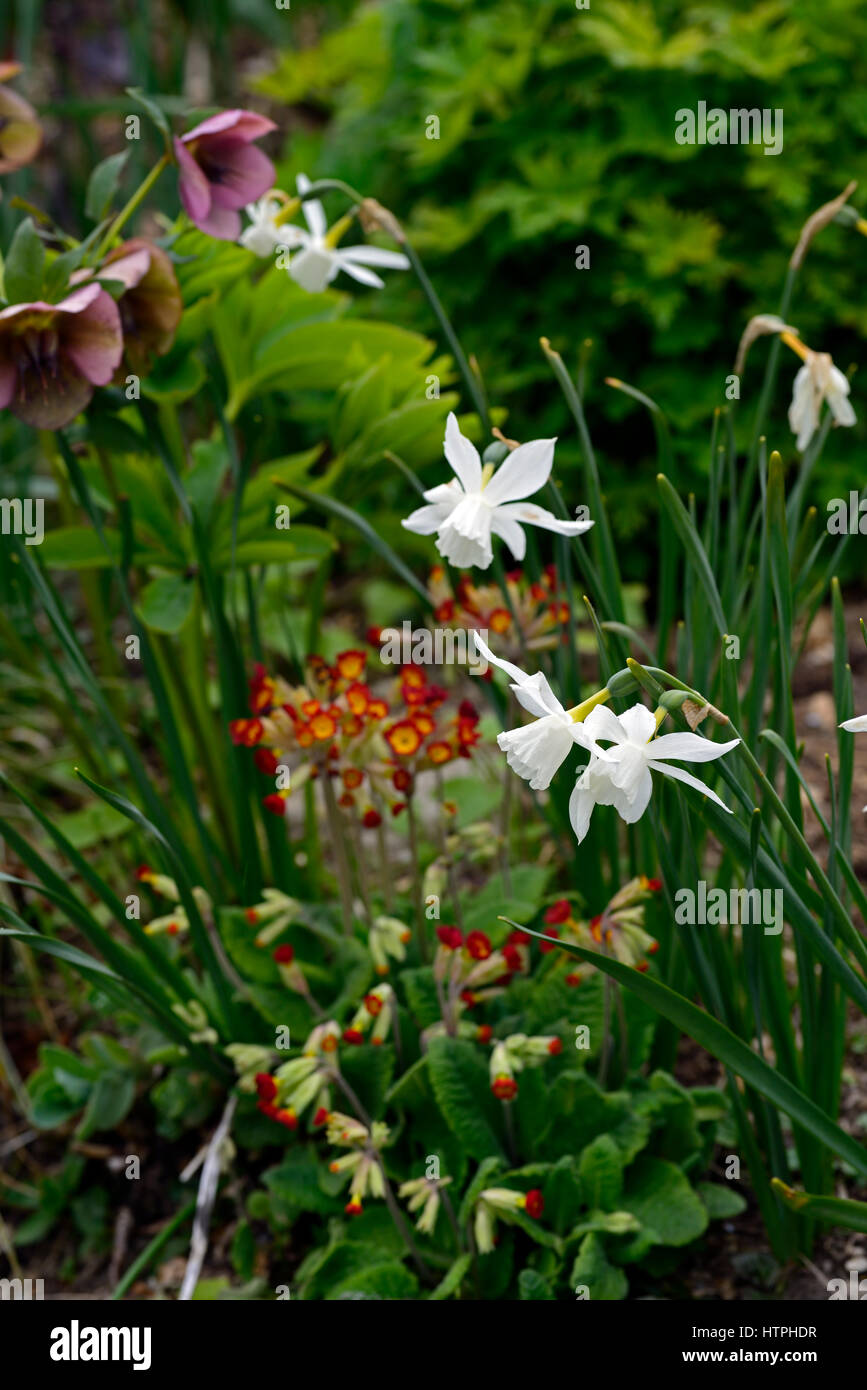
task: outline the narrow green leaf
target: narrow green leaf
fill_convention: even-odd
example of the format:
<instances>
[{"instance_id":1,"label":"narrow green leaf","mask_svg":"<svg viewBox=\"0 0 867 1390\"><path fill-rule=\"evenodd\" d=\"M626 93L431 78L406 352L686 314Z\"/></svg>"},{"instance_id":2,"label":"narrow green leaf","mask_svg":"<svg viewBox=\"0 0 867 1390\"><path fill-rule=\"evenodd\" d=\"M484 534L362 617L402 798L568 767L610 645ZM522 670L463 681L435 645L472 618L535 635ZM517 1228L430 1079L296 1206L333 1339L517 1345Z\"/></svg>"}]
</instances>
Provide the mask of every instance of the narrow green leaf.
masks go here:
<instances>
[{"instance_id":1,"label":"narrow green leaf","mask_svg":"<svg viewBox=\"0 0 867 1390\"><path fill-rule=\"evenodd\" d=\"M769 1100L855 1168L862 1176L867 1176L867 1150L822 1112L817 1105L759 1057L725 1025L661 982L607 957L565 941L559 941L560 948L597 967L640 997L660 1014L686 1033ZM544 936L525 927L525 931L544 942Z\"/></svg>"}]
</instances>

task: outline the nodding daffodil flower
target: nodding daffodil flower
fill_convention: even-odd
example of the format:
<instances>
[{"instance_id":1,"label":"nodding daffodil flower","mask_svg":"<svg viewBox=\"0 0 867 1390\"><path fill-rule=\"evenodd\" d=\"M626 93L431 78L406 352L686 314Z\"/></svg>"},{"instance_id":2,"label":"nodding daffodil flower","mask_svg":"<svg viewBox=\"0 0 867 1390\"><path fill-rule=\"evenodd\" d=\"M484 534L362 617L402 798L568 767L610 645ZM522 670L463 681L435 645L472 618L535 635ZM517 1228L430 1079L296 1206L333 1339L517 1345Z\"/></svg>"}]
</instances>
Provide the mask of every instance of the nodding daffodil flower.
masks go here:
<instances>
[{"instance_id":1,"label":"nodding daffodil flower","mask_svg":"<svg viewBox=\"0 0 867 1390\"><path fill-rule=\"evenodd\" d=\"M474 1226L475 1243L479 1254L491 1253L496 1245L495 1231L497 1218L512 1222L517 1213L521 1212L536 1220L543 1214L544 1203L541 1191L536 1188L525 1193L503 1188L489 1188L483 1190L477 1199Z\"/></svg>"},{"instance_id":2,"label":"nodding daffodil flower","mask_svg":"<svg viewBox=\"0 0 867 1390\"><path fill-rule=\"evenodd\" d=\"M321 293L335 279L341 270L360 283L382 289L385 283L368 266L396 269L407 269L411 263L403 253L366 245L338 248L337 242L346 225L343 219L328 230L323 204L318 199L308 199L302 204L308 231L298 228L280 228L282 241L290 251L298 247L286 266L290 276L302 288L311 293ZM312 185L306 175L298 174L296 182L299 195L305 194Z\"/></svg>"},{"instance_id":3,"label":"nodding daffodil flower","mask_svg":"<svg viewBox=\"0 0 867 1390\"><path fill-rule=\"evenodd\" d=\"M861 715L849 719L842 722L839 727L849 732L855 733L860 732L867 732L867 715ZM862 809L867 813L867 805Z\"/></svg>"},{"instance_id":4,"label":"nodding daffodil flower","mask_svg":"<svg viewBox=\"0 0 867 1390\"><path fill-rule=\"evenodd\" d=\"M797 437L796 446L801 452L807 448L817 428L822 400L826 401L836 424L843 426L853 426L857 420L849 398L850 385L845 375L834 365L830 354L811 351L799 338L785 331L780 338L801 357L804 363L796 375L793 387L793 396L788 415L790 427Z\"/></svg>"},{"instance_id":5,"label":"nodding daffodil flower","mask_svg":"<svg viewBox=\"0 0 867 1390\"><path fill-rule=\"evenodd\" d=\"M725 810L729 810L718 796L700 781L680 768L667 766L670 758L691 762L703 762L719 758L738 745L740 739L718 744L693 733L674 733L656 737L657 718L645 705L637 704L618 717L604 705L595 706L584 721L584 734L592 740L590 762L579 775L570 800L570 818L579 843L585 838L595 805L613 805L623 820L630 824L639 820L648 805L652 791L651 769L693 787ZM604 749L599 746L599 739L612 745Z\"/></svg>"},{"instance_id":6,"label":"nodding daffodil flower","mask_svg":"<svg viewBox=\"0 0 867 1390\"><path fill-rule=\"evenodd\" d=\"M521 706L537 718L534 723L509 731L500 732L497 739L498 745L506 754L508 765L535 790L547 790L554 775L576 743L586 747L582 724L576 721L556 698L544 674L538 672L530 676L511 663L495 657L478 633L474 632L472 636L478 650L485 659L506 672L512 679L511 688Z\"/></svg>"},{"instance_id":7,"label":"nodding daffodil flower","mask_svg":"<svg viewBox=\"0 0 867 1390\"><path fill-rule=\"evenodd\" d=\"M867 715L861 715L849 719L842 722L839 727L849 732L867 732Z\"/></svg>"},{"instance_id":8,"label":"nodding daffodil flower","mask_svg":"<svg viewBox=\"0 0 867 1390\"><path fill-rule=\"evenodd\" d=\"M298 199L290 200L282 190L272 190L257 202L249 204L243 209L250 220L250 225L243 230L239 238L240 244L260 258L270 257L279 246L292 247L301 245L303 234L300 228L286 223L285 219L291 212L291 208L298 205Z\"/></svg>"},{"instance_id":9,"label":"nodding daffodil flower","mask_svg":"<svg viewBox=\"0 0 867 1390\"><path fill-rule=\"evenodd\" d=\"M523 560L527 544L521 523L535 525L565 536L578 536L594 525L592 521L565 521L525 499L540 490L548 480L552 469L555 439L529 441L514 448L495 472L492 463L484 466L474 445L461 433L455 414L448 415L443 452L456 477L423 493L427 504L402 521L404 528L421 535L437 534L437 552L455 566L487 569L493 561L492 534L503 538L516 561Z\"/></svg>"}]
</instances>

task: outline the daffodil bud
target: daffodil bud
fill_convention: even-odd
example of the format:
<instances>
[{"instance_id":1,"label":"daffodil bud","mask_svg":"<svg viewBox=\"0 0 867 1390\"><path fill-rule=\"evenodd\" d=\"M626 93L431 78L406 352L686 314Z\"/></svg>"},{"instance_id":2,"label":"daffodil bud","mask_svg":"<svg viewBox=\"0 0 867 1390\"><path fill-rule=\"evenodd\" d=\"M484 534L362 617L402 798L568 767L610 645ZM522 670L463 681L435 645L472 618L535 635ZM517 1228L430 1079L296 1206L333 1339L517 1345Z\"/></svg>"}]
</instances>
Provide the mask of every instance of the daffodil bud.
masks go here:
<instances>
[{"instance_id":1,"label":"daffodil bud","mask_svg":"<svg viewBox=\"0 0 867 1390\"><path fill-rule=\"evenodd\" d=\"M637 683L629 668L624 668L608 678L606 684L608 690L613 698L618 698L632 693L637 687Z\"/></svg>"},{"instance_id":2,"label":"daffodil bud","mask_svg":"<svg viewBox=\"0 0 867 1390\"><path fill-rule=\"evenodd\" d=\"M501 441L494 441L486 447L481 458L484 464L490 463L496 465L501 464L508 455L510 451L507 445Z\"/></svg>"},{"instance_id":3,"label":"daffodil bud","mask_svg":"<svg viewBox=\"0 0 867 1390\"><path fill-rule=\"evenodd\" d=\"M689 693L678 689L673 689L667 691L660 696L658 701L659 707L670 713L674 712L680 709L686 701L690 699Z\"/></svg>"}]
</instances>

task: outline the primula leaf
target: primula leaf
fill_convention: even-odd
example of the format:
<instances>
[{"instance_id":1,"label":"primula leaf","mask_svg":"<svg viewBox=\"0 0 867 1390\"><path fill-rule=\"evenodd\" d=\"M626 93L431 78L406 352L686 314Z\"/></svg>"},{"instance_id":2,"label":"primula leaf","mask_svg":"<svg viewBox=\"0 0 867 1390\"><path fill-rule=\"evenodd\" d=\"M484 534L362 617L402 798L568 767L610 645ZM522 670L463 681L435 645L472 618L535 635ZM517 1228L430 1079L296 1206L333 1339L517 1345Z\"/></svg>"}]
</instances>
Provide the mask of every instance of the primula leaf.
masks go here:
<instances>
[{"instance_id":1,"label":"primula leaf","mask_svg":"<svg viewBox=\"0 0 867 1390\"><path fill-rule=\"evenodd\" d=\"M28 216L19 224L6 257L4 275L6 296L11 305L38 300L42 290L45 256L44 246L35 229L32 219Z\"/></svg>"},{"instance_id":2,"label":"primula leaf","mask_svg":"<svg viewBox=\"0 0 867 1390\"><path fill-rule=\"evenodd\" d=\"M604 1244L597 1233L589 1233L582 1242L570 1275L570 1285L579 1293L579 1297L586 1297L583 1291L587 1290L590 1301L618 1301L624 1299L628 1290L628 1281L623 1271L610 1264L606 1256Z\"/></svg>"},{"instance_id":3,"label":"primula leaf","mask_svg":"<svg viewBox=\"0 0 867 1390\"><path fill-rule=\"evenodd\" d=\"M472 1044L461 1039L436 1036L431 1042L428 1054L430 1077L437 1102L447 1124L468 1154L477 1159L493 1156L502 1156L503 1151L499 1137L495 1101L490 1090L487 1068Z\"/></svg>"},{"instance_id":4,"label":"primula leaf","mask_svg":"<svg viewBox=\"0 0 867 1390\"><path fill-rule=\"evenodd\" d=\"M643 1155L629 1170L621 1206L634 1215L648 1234L653 1234L659 1244L675 1246L688 1244L703 1233L709 1223L707 1210L680 1169L668 1161Z\"/></svg>"}]
</instances>

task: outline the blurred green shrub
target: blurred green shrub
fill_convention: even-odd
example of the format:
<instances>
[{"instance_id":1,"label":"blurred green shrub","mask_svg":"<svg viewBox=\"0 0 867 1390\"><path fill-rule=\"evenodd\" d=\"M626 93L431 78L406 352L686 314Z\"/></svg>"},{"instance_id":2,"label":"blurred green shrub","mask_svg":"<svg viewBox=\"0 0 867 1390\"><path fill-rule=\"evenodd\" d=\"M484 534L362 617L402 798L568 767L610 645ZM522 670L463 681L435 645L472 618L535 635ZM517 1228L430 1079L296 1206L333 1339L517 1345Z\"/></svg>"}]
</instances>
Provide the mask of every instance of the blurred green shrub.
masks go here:
<instances>
[{"instance_id":1,"label":"blurred green shrub","mask_svg":"<svg viewBox=\"0 0 867 1390\"><path fill-rule=\"evenodd\" d=\"M592 337L590 421L603 407L607 423L593 432L607 466L608 493L617 493L620 536L642 529L655 467L652 433L646 415L621 395L605 394L600 377L613 374L654 396L673 422L681 484L693 485L707 469L706 421L723 397L739 333L749 314L776 310L791 249L809 212L867 171L867 108L860 93L867 73L867 13L852 0L771 0L757 5L593 2L583 11L567 0L383 0L359 5L350 20L324 6L318 42L283 52L257 91L305 113L283 170L342 176L403 216L470 351L477 352L494 403L509 404L514 431L554 432L566 423L535 341L547 333L575 366L581 341ZM844 370L857 358L864 314L861 283L867 248L856 234L835 225L814 244L802 274L790 317L811 346L832 352ZM775 158L758 146L677 145L674 112L701 102L720 107L783 108L784 148ZM834 436L821 475L821 496L844 484L862 432ZM776 402L771 441L794 459L784 391ZM375 311L407 322L403 280L376 298ZM762 344L754 349L742 387L749 422L764 361ZM576 246L590 248L590 269L576 270ZM423 301L415 298L416 322L431 330ZM295 25L286 41L310 44Z\"/></svg>"}]
</instances>

